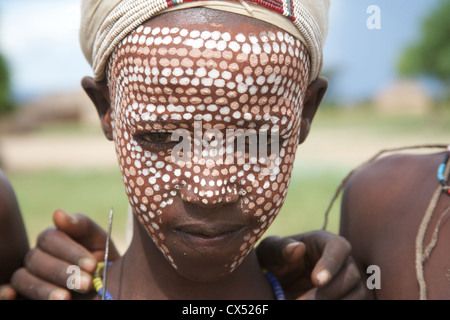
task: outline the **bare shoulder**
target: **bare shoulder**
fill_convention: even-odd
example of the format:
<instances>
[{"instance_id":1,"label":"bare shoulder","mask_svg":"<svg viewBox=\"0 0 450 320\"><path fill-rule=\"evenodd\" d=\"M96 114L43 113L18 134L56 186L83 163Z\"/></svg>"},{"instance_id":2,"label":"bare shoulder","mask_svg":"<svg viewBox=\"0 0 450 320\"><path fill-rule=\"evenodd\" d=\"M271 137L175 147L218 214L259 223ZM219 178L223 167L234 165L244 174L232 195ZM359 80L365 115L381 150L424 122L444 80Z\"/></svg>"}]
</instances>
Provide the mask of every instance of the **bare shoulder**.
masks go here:
<instances>
[{"instance_id":1,"label":"bare shoulder","mask_svg":"<svg viewBox=\"0 0 450 320\"><path fill-rule=\"evenodd\" d=\"M404 210L412 205L411 199L414 199L414 212L421 212L426 209L421 207L426 205L431 194L436 187L436 170L443 157L444 153L434 153L432 154L397 154L381 158L361 168L352 175L346 184L342 198L341 215L341 234L350 240L365 239L368 243L379 237L385 230L389 230L386 226L392 225L394 220L400 221L404 219L403 215L412 214L413 210Z\"/></svg>"},{"instance_id":2,"label":"bare shoulder","mask_svg":"<svg viewBox=\"0 0 450 320\"><path fill-rule=\"evenodd\" d=\"M23 225L20 208L17 199L14 189L5 173L0 170L0 232L3 240L7 237L6 235L10 234L14 229L19 235Z\"/></svg>"},{"instance_id":3,"label":"bare shoulder","mask_svg":"<svg viewBox=\"0 0 450 320\"><path fill-rule=\"evenodd\" d=\"M445 153L434 153L432 154L399 154L383 158L371 163L354 173L346 185L342 201L341 220L341 234L351 243L355 260L362 266L377 265L383 273L381 284L382 290L377 291L377 297L381 299L418 299L417 281L410 281L416 278L416 246L419 228L430 205L430 201L438 187L437 169L444 159ZM430 228L423 243L431 243L432 229L440 230L434 250L427 263L425 273L430 298L448 298L448 282L444 281L449 263L447 245L449 240L448 219L438 220L450 203L450 197L440 197L436 211L429 223Z\"/></svg>"},{"instance_id":4,"label":"bare shoulder","mask_svg":"<svg viewBox=\"0 0 450 320\"><path fill-rule=\"evenodd\" d=\"M432 154L397 154L385 157L370 163L354 173L350 178L345 187L343 200L346 204L351 206L378 207L386 203L397 202L406 197L410 197L412 189L416 189L418 185L428 187L428 182L436 182L436 174L438 165L442 161L444 153L434 153Z\"/></svg>"},{"instance_id":5,"label":"bare shoulder","mask_svg":"<svg viewBox=\"0 0 450 320\"><path fill-rule=\"evenodd\" d=\"M17 204L17 200L13 189L9 180L4 173L0 169L0 225L4 225L5 219L8 219L10 211L16 211Z\"/></svg>"},{"instance_id":6,"label":"bare shoulder","mask_svg":"<svg viewBox=\"0 0 450 320\"><path fill-rule=\"evenodd\" d=\"M0 244L8 244L0 247L0 262L0 284L9 282L12 273L22 265L23 258L29 247L28 240L24 224L22 218L21 213L14 190L9 180L4 173L0 169Z\"/></svg>"}]
</instances>

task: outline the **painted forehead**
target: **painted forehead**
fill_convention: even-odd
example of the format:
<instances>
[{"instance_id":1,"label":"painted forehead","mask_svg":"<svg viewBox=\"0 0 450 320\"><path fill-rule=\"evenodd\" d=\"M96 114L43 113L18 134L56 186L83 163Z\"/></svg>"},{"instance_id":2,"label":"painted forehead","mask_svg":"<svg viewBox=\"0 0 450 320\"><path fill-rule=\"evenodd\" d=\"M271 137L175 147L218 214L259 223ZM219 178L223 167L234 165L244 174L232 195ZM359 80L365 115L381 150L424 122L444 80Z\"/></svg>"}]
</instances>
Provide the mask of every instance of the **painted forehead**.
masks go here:
<instances>
[{"instance_id":1,"label":"painted forehead","mask_svg":"<svg viewBox=\"0 0 450 320\"><path fill-rule=\"evenodd\" d=\"M126 98L129 108L140 104L145 105L153 120L167 120L168 115L159 117L160 113L171 112L171 120L191 120L192 112L203 113L197 120L209 121L215 118L229 124L251 119L256 120L266 114L278 112L285 117L284 122L291 121L300 109L306 86L308 82L309 58L306 49L301 42L286 32L278 30L264 30L258 29L243 31L229 30L220 26L193 26L186 28L163 26L154 26L148 23L139 27L122 41L112 56L108 71L109 84L116 89L114 100Z\"/></svg>"}]
</instances>

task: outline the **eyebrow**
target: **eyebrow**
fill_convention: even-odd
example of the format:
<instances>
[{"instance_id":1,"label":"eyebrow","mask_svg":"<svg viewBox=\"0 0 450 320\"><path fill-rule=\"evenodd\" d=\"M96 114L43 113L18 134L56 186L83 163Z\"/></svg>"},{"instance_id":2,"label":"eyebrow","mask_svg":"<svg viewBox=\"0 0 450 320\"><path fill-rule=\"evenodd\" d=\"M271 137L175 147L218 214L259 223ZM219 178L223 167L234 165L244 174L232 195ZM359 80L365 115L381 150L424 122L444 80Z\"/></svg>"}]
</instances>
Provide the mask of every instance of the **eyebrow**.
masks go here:
<instances>
[{"instance_id":1,"label":"eyebrow","mask_svg":"<svg viewBox=\"0 0 450 320\"><path fill-rule=\"evenodd\" d=\"M135 121L135 123L131 129L137 134L141 134L153 131L157 131L162 132L166 131L170 132L180 128L186 129L192 126L193 121L189 119L184 119L181 115L181 119L176 119L170 118L170 115L166 114L159 114L147 112L143 114L150 114L150 118L146 119L142 119Z\"/></svg>"},{"instance_id":2,"label":"eyebrow","mask_svg":"<svg viewBox=\"0 0 450 320\"><path fill-rule=\"evenodd\" d=\"M134 123L130 129L136 134L141 134L153 131L157 131L161 132L168 131L174 131L177 129L193 129L196 121L201 122L202 128L206 124L215 121L211 125L211 129L225 130L228 129L243 129L241 130L254 129L256 130L265 128L270 130L274 126L282 127L282 119L275 115L269 115L265 114L257 118L247 119L242 115L241 111L237 110L241 114L238 118L228 115L229 121L226 121L223 115L220 121L214 118L219 113L198 113L186 119L183 114L191 114L189 113L180 114L182 113L161 114L146 112L141 114L139 120L135 119Z\"/></svg>"}]
</instances>

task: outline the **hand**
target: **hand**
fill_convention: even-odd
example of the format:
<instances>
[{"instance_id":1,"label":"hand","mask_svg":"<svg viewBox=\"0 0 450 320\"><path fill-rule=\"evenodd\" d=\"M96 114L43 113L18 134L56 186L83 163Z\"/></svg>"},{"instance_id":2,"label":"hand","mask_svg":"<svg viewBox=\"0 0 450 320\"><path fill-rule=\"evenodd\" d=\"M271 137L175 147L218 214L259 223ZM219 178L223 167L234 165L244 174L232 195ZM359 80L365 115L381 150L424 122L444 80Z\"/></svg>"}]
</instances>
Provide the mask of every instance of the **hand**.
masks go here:
<instances>
[{"instance_id":1,"label":"hand","mask_svg":"<svg viewBox=\"0 0 450 320\"><path fill-rule=\"evenodd\" d=\"M350 255L351 249L349 242L342 237L325 231L314 231L303 234L284 238L274 236L264 239L256 249L258 257L262 266L276 275L288 296L298 299L367 299L372 298L372 294L367 288L362 280L361 275L354 261Z\"/></svg>"},{"instance_id":2,"label":"hand","mask_svg":"<svg viewBox=\"0 0 450 320\"><path fill-rule=\"evenodd\" d=\"M50 299L65 300L73 298L73 294L93 292L92 275L96 268L98 261L103 261L107 234L104 230L89 218L81 214L68 214L61 210L56 210L53 215L54 226L45 230L38 236L37 247L28 252L25 258L25 267L16 271L11 280L11 285L19 295L29 299ZM71 265L77 265L81 268L80 281L80 289L75 292L68 289L66 283L70 274L66 273L67 269ZM119 258L119 253L111 242L109 252L109 260L113 261Z\"/></svg>"}]
</instances>

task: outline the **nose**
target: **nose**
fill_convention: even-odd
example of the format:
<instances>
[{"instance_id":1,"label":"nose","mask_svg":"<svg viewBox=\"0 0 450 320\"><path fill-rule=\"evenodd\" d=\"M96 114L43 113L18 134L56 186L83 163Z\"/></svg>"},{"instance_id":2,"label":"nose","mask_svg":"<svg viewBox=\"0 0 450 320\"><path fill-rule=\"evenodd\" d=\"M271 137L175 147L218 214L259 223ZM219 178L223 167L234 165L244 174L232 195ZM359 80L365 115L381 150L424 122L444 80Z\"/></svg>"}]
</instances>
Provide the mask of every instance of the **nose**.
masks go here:
<instances>
[{"instance_id":1,"label":"nose","mask_svg":"<svg viewBox=\"0 0 450 320\"><path fill-rule=\"evenodd\" d=\"M206 179L199 176L198 183L186 184L180 190L181 200L191 203L206 209L212 209L237 202L239 198L237 186L220 179L214 179L212 178Z\"/></svg>"}]
</instances>

